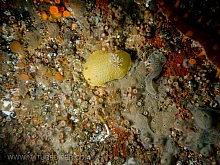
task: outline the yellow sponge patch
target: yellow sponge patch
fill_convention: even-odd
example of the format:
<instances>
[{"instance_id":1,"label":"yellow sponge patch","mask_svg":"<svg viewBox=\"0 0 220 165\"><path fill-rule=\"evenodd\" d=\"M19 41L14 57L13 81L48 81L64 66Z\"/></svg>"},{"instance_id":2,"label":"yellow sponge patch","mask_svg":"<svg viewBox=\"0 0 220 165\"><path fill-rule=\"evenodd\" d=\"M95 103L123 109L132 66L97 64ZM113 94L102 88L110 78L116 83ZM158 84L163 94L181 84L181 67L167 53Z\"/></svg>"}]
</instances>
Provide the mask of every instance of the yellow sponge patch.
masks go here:
<instances>
[{"instance_id":1,"label":"yellow sponge patch","mask_svg":"<svg viewBox=\"0 0 220 165\"><path fill-rule=\"evenodd\" d=\"M85 78L91 86L101 86L105 84L107 82L117 79L119 79L125 76L129 70L131 66L131 62L130 55L126 52L122 50L118 50L113 53L110 53L106 51L103 51L99 50L101 51L96 51L89 56L84 66L84 70L83 73Z\"/></svg>"}]
</instances>

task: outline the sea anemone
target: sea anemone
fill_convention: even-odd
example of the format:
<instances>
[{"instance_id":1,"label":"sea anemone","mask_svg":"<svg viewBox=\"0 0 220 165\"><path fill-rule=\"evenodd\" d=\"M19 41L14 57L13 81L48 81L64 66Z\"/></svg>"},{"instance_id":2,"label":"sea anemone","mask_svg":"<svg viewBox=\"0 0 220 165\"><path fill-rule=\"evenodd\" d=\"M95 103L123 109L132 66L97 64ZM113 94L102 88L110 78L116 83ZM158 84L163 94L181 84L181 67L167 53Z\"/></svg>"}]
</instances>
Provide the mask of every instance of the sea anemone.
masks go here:
<instances>
[{"instance_id":1,"label":"sea anemone","mask_svg":"<svg viewBox=\"0 0 220 165\"><path fill-rule=\"evenodd\" d=\"M60 4L60 0L55 0L53 1L57 4Z\"/></svg>"},{"instance_id":2,"label":"sea anemone","mask_svg":"<svg viewBox=\"0 0 220 165\"><path fill-rule=\"evenodd\" d=\"M21 51L21 46L20 42L16 41L12 41L14 42L10 43L9 48L10 48L12 52L17 53Z\"/></svg>"},{"instance_id":3,"label":"sea anemone","mask_svg":"<svg viewBox=\"0 0 220 165\"><path fill-rule=\"evenodd\" d=\"M192 58L193 59L191 59L188 61L190 65L195 65L196 64L196 60Z\"/></svg>"},{"instance_id":4,"label":"sea anemone","mask_svg":"<svg viewBox=\"0 0 220 165\"><path fill-rule=\"evenodd\" d=\"M55 15L59 13L58 7L56 6L50 6L49 12L50 10L51 15Z\"/></svg>"},{"instance_id":5,"label":"sea anemone","mask_svg":"<svg viewBox=\"0 0 220 165\"><path fill-rule=\"evenodd\" d=\"M70 17L71 15L72 14L68 11L67 10L63 11L63 16L66 17Z\"/></svg>"},{"instance_id":6,"label":"sea anemone","mask_svg":"<svg viewBox=\"0 0 220 165\"><path fill-rule=\"evenodd\" d=\"M61 15L63 14L59 13L51 16L55 17L53 18L59 18L63 16Z\"/></svg>"},{"instance_id":7,"label":"sea anemone","mask_svg":"<svg viewBox=\"0 0 220 165\"><path fill-rule=\"evenodd\" d=\"M42 20L45 20L43 21L47 20L48 16L46 13L47 12L41 12L41 16Z\"/></svg>"},{"instance_id":8,"label":"sea anemone","mask_svg":"<svg viewBox=\"0 0 220 165\"><path fill-rule=\"evenodd\" d=\"M53 5L49 7L51 8L49 10L51 15L55 18L60 18L62 15L59 11L58 7Z\"/></svg>"}]
</instances>

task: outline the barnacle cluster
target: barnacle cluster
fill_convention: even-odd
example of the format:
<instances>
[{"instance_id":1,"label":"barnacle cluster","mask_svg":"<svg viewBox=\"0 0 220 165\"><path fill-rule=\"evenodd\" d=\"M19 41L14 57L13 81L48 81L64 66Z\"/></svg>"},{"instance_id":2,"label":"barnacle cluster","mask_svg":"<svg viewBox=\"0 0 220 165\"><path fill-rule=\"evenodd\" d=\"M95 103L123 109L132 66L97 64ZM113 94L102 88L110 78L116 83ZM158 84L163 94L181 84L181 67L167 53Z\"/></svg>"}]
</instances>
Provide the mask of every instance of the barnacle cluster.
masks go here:
<instances>
[{"instance_id":1,"label":"barnacle cluster","mask_svg":"<svg viewBox=\"0 0 220 165\"><path fill-rule=\"evenodd\" d=\"M220 101L219 78L215 76L217 71L214 65L206 57L201 55L202 49L198 43L182 35L165 17L157 7L157 1L129 0L110 1L106 0L19 0L0 0L1 25L0 30L1 35L0 70L0 164L134 164L217 164L220 160L219 105ZM178 5L181 1L177 1L177 7L185 5ZM211 9L217 10L218 6Z\"/></svg>"}]
</instances>

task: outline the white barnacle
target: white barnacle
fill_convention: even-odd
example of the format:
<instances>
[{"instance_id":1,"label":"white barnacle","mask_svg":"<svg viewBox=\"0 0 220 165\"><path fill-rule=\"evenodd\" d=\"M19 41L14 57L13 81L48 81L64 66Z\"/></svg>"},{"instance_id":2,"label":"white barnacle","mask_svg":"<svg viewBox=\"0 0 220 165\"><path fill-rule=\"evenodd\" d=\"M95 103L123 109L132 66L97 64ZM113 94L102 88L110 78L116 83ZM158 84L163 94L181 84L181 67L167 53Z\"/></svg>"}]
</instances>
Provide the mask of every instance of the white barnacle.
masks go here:
<instances>
[{"instance_id":1,"label":"white barnacle","mask_svg":"<svg viewBox=\"0 0 220 165\"><path fill-rule=\"evenodd\" d=\"M107 124L104 123L104 124L106 131L106 132L103 131L99 134L94 134L92 135L94 136L90 137L90 141L95 142L102 142L103 141L110 136L110 131L107 125Z\"/></svg>"},{"instance_id":2,"label":"white barnacle","mask_svg":"<svg viewBox=\"0 0 220 165\"><path fill-rule=\"evenodd\" d=\"M150 60L148 60L144 62L146 67L149 68L151 67L152 63L152 61Z\"/></svg>"}]
</instances>

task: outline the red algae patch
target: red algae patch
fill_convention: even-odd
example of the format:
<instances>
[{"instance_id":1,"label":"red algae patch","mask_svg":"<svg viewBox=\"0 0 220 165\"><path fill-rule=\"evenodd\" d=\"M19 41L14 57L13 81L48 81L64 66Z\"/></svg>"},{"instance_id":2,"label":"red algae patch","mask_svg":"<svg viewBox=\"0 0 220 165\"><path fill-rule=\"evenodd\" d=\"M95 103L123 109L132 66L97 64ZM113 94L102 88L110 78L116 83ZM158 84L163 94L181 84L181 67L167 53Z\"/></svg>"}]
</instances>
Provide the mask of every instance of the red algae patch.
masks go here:
<instances>
[{"instance_id":1,"label":"red algae patch","mask_svg":"<svg viewBox=\"0 0 220 165\"><path fill-rule=\"evenodd\" d=\"M220 57L219 59L220 49L219 50L220 41L219 28L215 24L217 23L214 18L218 18L219 16L219 11L217 7L216 8L213 6L217 6L218 2L212 1L206 2L208 1L200 1L194 0L193 5L184 1L175 0L171 1L165 0L158 0L159 7L160 7L163 13L172 24L182 33L186 36L189 37L195 41L199 42L204 49L205 50L205 54L210 61L217 67L220 68ZM180 19L175 19L177 17ZM213 8L213 10L209 9ZM197 14L200 13L199 15Z\"/></svg>"}]
</instances>

